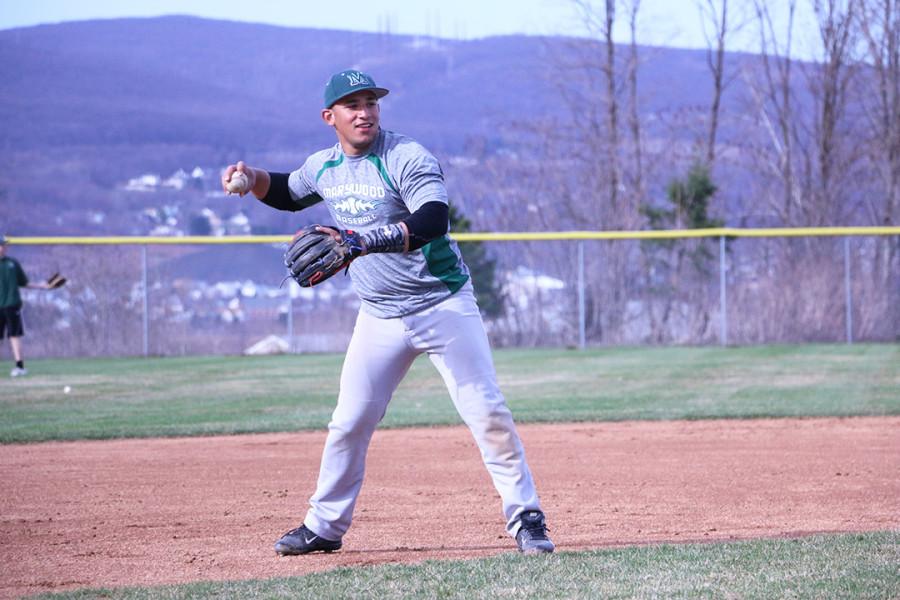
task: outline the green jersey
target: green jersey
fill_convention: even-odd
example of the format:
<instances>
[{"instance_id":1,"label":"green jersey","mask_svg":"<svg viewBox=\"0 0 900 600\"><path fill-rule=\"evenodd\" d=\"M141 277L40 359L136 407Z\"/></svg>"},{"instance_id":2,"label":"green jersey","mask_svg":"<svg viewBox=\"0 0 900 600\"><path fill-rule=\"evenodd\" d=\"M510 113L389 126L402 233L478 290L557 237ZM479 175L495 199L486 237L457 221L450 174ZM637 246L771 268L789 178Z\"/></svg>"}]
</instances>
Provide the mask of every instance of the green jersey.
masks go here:
<instances>
[{"instance_id":1,"label":"green jersey","mask_svg":"<svg viewBox=\"0 0 900 600\"><path fill-rule=\"evenodd\" d=\"M9 257L3 257L0 261L0 308L16 307L22 304L19 288L28 285L28 280L24 271L20 265L16 260Z\"/></svg>"}]
</instances>

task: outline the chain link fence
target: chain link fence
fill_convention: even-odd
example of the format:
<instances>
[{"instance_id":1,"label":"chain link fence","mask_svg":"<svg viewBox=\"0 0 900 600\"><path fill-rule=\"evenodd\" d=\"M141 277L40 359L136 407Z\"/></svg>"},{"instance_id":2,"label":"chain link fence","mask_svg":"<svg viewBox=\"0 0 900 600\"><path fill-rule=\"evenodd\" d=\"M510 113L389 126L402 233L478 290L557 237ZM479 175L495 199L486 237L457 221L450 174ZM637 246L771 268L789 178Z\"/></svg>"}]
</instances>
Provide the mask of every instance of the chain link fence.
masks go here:
<instances>
[{"instance_id":1,"label":"chain link fence","mask_svg":"<svg viewBox=\"0 0 900 600\"><path fill-rule=\"evenodd\" d=\"M699 232L586 232L531 234L457 234L462 248L469 241L483 241L495 262L496 293L503 302L502 315L485 321L495 347L584 347L606 345L726 345L859 341L898 342L900 334L900 228L847 228L822 230L728 230ZM170 356L292 352L343 352L351 335L359 303L346 276L339 275L314 288L302 289L286 277L282 262L285 239L248 237L239 239L67 238L13 238L7 253L21 262L30 279L39 281L58 271L69 279L60 291L23 290L26 357Z\"/></svg>"}]
</instances>

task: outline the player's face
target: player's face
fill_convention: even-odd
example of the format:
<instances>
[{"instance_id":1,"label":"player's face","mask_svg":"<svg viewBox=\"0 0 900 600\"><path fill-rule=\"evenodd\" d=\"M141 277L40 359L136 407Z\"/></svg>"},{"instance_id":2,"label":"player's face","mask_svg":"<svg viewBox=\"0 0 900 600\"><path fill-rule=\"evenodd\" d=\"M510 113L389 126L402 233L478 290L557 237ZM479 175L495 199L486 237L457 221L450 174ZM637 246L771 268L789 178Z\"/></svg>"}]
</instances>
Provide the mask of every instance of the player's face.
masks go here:
<instances>
[{"instance_id":1,"label":"player's face","mask_svg":"<svg viewBox=\"0 0 900 600\"><path fill-rule=\"evenodd\" d=\"M338 138L345 153L349 155L355 155L364 154L375 139L379 130L380 111L377 98L374 92L363 90L339 100L332 108L323 110L322 116L326 123L334 127Z\"/></svg>"}]
</instances>

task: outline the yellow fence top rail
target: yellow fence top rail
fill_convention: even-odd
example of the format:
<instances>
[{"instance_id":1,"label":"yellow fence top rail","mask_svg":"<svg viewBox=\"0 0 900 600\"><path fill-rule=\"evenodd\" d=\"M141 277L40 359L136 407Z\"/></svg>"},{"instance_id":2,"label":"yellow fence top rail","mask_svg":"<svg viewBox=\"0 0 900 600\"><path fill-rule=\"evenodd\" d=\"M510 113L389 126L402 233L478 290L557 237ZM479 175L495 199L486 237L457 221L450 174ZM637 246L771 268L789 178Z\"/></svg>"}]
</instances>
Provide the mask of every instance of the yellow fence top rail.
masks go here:
<instances>
[{"instance_id":1,"label":"yellow fence top rail","mask_svg":"<svg viewBox=\"0 0 900 600\"><path fill-rule=\"evenodd\" d=\"M452 233L452 237L458 241L538 241L563 240L670 239L720 237L811 237L834 236L881 236L900 235L900 227L817 227L813 228L717 228L681 230L605 231L512 232L474 233ZM245 236L187 236L171 237L149 236L66 237L8 237L9 243L19 245L127 245L161 244L176 245L199 244L240 244L285 243L291 239L290 235L249 235Z\"/></svg>"}]
</instances>

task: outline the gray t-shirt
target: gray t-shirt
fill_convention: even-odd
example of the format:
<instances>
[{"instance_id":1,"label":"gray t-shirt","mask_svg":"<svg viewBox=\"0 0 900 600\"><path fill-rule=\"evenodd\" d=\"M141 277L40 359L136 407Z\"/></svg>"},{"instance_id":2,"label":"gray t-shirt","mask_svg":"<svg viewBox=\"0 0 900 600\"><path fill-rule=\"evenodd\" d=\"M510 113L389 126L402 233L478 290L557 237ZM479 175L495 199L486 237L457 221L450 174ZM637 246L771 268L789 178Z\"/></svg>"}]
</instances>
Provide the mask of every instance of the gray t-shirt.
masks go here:
<instances>
[{"instance_id":1,"label":"gray t-shirt","mask_svg":"<svg viewBox=\"0 0 900 600\"><path fill-rule=\"evenodd\" d=\"M301 167L289 175L289 186L293 200L303 208L324 200L337 227L362 232L401 221L427 202L437 201L448 204L440 163L425 148L410 138L390 131L381 130L368 153L362 156L346 156L339 144L311 155ZM445 234L419 249L404 253L373 253L358 258L351 263L349 271L354 287L362 302L362 310L381 318L399 317L419 311L438 303L460 289L469 280L469 273L455 241Z\"/></svg>"}]
</instances>

